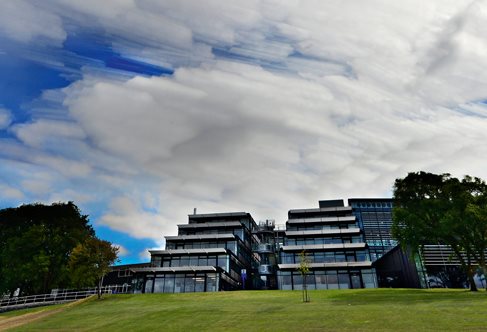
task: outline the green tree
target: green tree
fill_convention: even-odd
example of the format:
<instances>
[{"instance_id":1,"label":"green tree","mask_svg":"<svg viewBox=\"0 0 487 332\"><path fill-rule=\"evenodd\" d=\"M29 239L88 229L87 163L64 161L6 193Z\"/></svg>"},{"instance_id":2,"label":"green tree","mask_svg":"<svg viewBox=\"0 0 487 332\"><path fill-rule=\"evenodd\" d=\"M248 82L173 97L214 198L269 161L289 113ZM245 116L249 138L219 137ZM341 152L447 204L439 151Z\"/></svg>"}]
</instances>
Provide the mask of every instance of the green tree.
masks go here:
<instances>
[{"instance_id":1,"label":"green tree","mask_svg":"<svg viewBox=\"0 0 487 332\"><path fill-rule=\"evenodd\" d=\"M71 275L72 285L77 288L95 286L98 284L98 298L101 298L101 289L103 278L110 270L110 266L114 264L118 259L118 247L113 247L110 242L99 239L95 237L89 237L85 242L78 244L73 250L69 262L69 270Z\"/></svg>"},{"instance_id":2,"label":"green tree","mask_svg":"<svg viewBox=\"0 0 487 332\"><path fill-rule=\"evenodd\" d=\"M67 203L56 203L49 206L40 204L23 205L19 207L0 210L0 294L8 293L12 294L19 287L22 295L36 294L49 292L53 288L65 288L71 283L68 268L68 263L71 252L76 245L95 233L89 223L87 216L81 214L77 206L71 202Z\"/></svg>"},{"instance_id":3,"label":"green tree","mask_svg":"<svg viewBox=\"0 0 487 332\"><path fill-rule=\"evenodd\" d=\"M477 290L473 277L478 265L485 267L485 251L487 247L487 185L481 179L465 176L462 180L452 177L448 174L435 174L423 172L410 173L403 179L396 179L394 187L394 202L392 234L403 246L409 246L415 255L423 245L436 243L450 246L467 275L472 292Z\"/></svg>"},{"instance_id":4,"label":"green tree","mask_svg":"<svg viewBox=\"0 0 487 332\"><path fill-rule=\"evenodd\" d=\"M308 293L307 284L307 276L310 270L310 262L305 251L304 250L299 254L300 258L300 264L298 268L298 270L300 273L302 277L303 283L302 293L303 297L303 302L310 302L310 298Z\"/></svg>"}]
</instances>

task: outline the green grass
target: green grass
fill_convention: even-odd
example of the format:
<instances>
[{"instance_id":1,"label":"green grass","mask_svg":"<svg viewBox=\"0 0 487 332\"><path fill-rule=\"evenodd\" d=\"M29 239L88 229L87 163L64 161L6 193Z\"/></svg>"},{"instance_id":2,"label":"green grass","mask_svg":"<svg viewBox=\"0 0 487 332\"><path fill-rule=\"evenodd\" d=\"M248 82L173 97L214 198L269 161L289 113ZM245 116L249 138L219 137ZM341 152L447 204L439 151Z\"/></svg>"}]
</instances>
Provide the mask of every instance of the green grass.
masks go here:
<instances>
[{"instance_id":1,"label":"green grass","mask_svg":"<svg viewBox=\"0 0 487 332\"><path fill-rule=\"evenodd\" d=\"M44 330L49 331L244 331L429 331L487 331L487 293L483 291L477 293L461 290L432 290L374 289L364 290L310 291L311 303L301 303L301 291L247 291L212 293L117 295L109 296L101 300L93 299L41 320L22 326L14 331Z\"/></svg>"}]
</instances>

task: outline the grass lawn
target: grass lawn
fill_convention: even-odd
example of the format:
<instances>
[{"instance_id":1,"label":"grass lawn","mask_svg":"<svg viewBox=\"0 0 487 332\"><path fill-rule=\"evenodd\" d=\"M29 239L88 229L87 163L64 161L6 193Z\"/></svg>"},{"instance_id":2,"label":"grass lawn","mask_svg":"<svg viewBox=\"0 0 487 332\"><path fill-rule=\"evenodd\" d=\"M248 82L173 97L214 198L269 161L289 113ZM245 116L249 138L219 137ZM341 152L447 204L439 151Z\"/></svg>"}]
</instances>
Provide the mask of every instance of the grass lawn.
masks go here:
<instances>
[{"instance_id":1,"label":"grass lawn","mask_svg":"<svg viewBox=\"0 0 487 332\"><path fill-rule=\"evenodd\" d=\"M23 315L28 313L32 313L40 311L44 311L51 310L59 308L63 306L62 304L55 304L57 305L42 306L24 309L15 310L6 312L0 313L0 322L5 319L12 317Z\"/></svg>"},{"instance_id":2,"label":"grass lawn","mask_svg":"<svg viewBox=\"0 0 487 332\"><path fill-rule=\"evenodd\" d=\"M311 303L301 303L301 291L247 291L212 293L121 295L108 296L101 300L93 299L50 316L14 329L14 331L73 331L258 331L459 331L487 331L487 294L484 290L477 293L461 290L364 289L362 290L346 290L310 291Z\"/></svg>"}]
</instances>

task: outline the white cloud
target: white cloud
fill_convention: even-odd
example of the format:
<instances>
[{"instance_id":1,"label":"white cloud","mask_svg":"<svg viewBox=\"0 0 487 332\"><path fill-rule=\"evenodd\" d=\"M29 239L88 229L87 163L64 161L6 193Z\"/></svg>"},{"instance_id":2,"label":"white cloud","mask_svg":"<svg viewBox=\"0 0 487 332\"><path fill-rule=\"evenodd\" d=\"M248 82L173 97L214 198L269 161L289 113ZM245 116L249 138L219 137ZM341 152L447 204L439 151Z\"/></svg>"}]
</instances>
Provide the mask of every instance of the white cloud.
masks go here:
<instances>
[{"instance_id":1,"label":"white cloud","mask_svg":"<svg viewBox=\"0 0 487 332\"><path fill-rule=\"evenodd\" d=\"M86 137L80 128L74 123L62 121L57 121L41 119L32 123L25 123L14 126L12 130L21 141L30 146L37 147L41 147L41 146L49 143L49 140L54 140L53 144L59 144L60 140L72 139L76 139L80 140Z\"/></svg>"},{"instance_id":2,"label":"white cloud","mask_svg":"<svg viewBox=\"0 0 487 332\"><path fill-rule=\"evenodd\" d=\"M4 108L1 108L0 106L0 130L7 128L10 124L12 120L12 116L10 111Z\"/></svg>"},{"instance_id":3,"label":"white cloud","mask_svg":"<svg viewBox=\"0 0 487 332\"><path fill-rule=\"evenodd\" d=\"M102 199L111 203L96 222L136 237L162 241L162 236L174 234L178 223L185 223L187 214L196 206L199 212L250 211L258 218L276 218L278 222L285 222L287 209L315 206L318 199L389 195L394 178L416 170L487 176L485 168L487 108L482 101L486 99L487 42L485 38L487 14L485 1L421 1L395 2L376 0L363 5L361 1L287 1L234 1L180 2L126 1L118 3L93 1L57 1L45 3L42 8L82 28L87 25L99 26L109 35L116 50L140 60L176 68L174 75L169 77L104 78L85 69L83 79L54 95L63 97L69 120L44 119L41 114L31 123L14 126L11 131L22 144L0 143L0 153L40 167L52 176L60 175L66 184L60 189L57 182L49 196L69 194L69 182L89 179L76 190L86 202ZM34 191L37 179L28 178L26 190Z\"/></svg>"},{"instance_id":4,"label":"white cloud","mask_svg":"<svg viewBox=\"0 0 487 332\"><path fill-rule=\"evenodd\" d=\"M121 257L127 256L130 253L128 249L123 246L119 244L114 243L113 242L112 247L118 248L118 256Z\"/></svg>"},{"instance_id":5,"label":"white cloud","mask_svg":"<svg viewBox=\"0 0 487 332\"><path fill-rule=\"evenodd\" d=\"M151 257L149 252L150 248L147 248L143 250L139 253L139 259L145 262L150 260Z\"/></svg>"},{"instance_id":6,"label":"white cloud","mask_svg":"<svg viewBox=\"0 0 487 332\"><path fill-rule=\"evenodd\" d=\"M20 200L24 198L24 196L23 192L18 189L5 184L0 183L0 188L1 196L7 199L18 200Z\"/></svg>"},{"instance_id":7,"label":"white cloud","mask_svg":"<svg viewBox=\"0 0 487 332\"><path fill-rule=\"evenodd\" d=\"M62 21L60 17L32 1L16 0L15 1L8 0L4 1L0 1L0 31L5 37L22 42L37 42L39 38L45 38L50 42L59 44L66 39L66 33L62 25Z\"/></svg>"},{"instance_id":8,"label":"white cloud","mask_svg":"<svg viewBox=\"0 0 487 332\"><path fill-rule=\"evenodd\" d=\"M108 226L113 229L126 233L137 239L149 238L160 242L165 229L169 229L174 232L174 225L169 224L167 220L163 218L161 214L157 212L147 212L142 205L137 204L137 197L117 197L112 200L108 211L100 218L99 223Z\"/></svg>"}]
</instances>

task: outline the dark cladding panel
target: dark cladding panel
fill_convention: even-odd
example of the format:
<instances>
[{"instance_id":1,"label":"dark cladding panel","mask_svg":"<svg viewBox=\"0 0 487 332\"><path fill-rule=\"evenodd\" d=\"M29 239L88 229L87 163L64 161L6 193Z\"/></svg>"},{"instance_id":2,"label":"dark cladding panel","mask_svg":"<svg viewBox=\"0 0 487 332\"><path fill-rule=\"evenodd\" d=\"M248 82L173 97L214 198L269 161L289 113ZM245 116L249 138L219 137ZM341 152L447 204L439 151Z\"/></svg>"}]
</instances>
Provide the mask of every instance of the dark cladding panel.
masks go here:
<instances>
[{"instance_id":1,"label":"dark cladding panel","mask_svg":"<svg viewBox=\"0 0 487 332\"><path fill-rule=\"evenodd\" d=\"M337 199L339 200L323 200L319 201L319 207L321 208L340 207L344 207L344 201L341 199Z\"/></svg>"}]
</instances>

